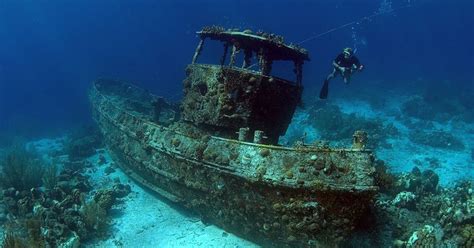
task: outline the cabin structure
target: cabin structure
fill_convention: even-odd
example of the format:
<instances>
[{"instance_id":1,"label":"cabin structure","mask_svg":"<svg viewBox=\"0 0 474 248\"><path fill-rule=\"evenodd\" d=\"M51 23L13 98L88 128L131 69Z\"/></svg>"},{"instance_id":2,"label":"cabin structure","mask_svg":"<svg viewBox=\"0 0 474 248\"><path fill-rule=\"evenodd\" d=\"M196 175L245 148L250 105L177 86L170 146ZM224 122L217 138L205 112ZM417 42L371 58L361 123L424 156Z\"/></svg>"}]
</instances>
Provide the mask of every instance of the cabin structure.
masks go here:
<instances>
[{"instance_id":1,"label":"cabin structure","mask_svg":"<svg viewBox=\"0 0 474 248\"><path fill-rule=\"evenodd\" d=\"M200 39L191 63L186 70L186 77L184 81L184 96L181 106L183 120L191 122L200 127L211 130L227 138L238 138L242 141L251 141L257 143L277 144L279 136L284 135L291 120L295 110L301 99L302 92L303 66L304 62L309 60L309 56L306 50L295 45L289 45L284 43L283 37L272 34L260 32L254 33L249 30L226 30L220 27L214 26L204 28L196 33ZM219 64L201 64L197 62L208 39L223 43L223 52ZM294 81L272 76L272 63L279 60L292 61L294 65L293 69L295 76ZM243 61L241 65L237 65L237 56L243 56Z\"/></svg>"}]
</instances>

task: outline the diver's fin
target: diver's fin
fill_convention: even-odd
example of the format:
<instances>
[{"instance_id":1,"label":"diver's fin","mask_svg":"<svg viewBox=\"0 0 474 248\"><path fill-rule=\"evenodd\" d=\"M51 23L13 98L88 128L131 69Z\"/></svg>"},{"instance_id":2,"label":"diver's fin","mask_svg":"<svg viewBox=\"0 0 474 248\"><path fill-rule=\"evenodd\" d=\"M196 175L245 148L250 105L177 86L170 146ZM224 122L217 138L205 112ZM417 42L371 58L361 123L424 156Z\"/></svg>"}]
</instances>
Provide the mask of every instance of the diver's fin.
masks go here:
<instances>
[{"instance_id":1,"label":"diver's fin","mask_svg":"<svg viewBox=\"0 0 474 248\"><path fill-rule=\"evenodd\" d=\"M325 79L327 80L324 80L324 83L320 91L320 93L319 98L322 99L326 99L328 95L329 85L329 80Z\"/></svg>"}]
</instances>

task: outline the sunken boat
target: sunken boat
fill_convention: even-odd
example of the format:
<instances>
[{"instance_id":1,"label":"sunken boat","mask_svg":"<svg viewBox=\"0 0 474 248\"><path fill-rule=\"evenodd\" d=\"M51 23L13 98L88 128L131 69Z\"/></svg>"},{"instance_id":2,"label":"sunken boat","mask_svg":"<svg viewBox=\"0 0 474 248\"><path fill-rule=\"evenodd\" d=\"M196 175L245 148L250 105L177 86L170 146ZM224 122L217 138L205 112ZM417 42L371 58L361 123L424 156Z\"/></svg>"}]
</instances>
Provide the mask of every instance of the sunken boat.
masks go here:
<instances>
[{"instance_id":1,"label":"sunken boat","mask_svg":"<svg viewBox=\"0 0 474 248\"><path fill-rule=\"evenodd\" d=\"M278 144L279 137L285 134L302 94L302 66L309 58L307 51L297 46L285 44L282 37L262 32L228 30L218 27L208 27L196 33L200 39L191 64L187 66L183 97L180 104L171 104L164 99L126 82L104 79L95 81L90 92L94 118L100 127L111 155L116 162L129 176L169 201L171 205L182 206L193 211L206 222L215 224L227 231L267 247L319 247L324 244L341 242L350 235L367 212L377 191L373 178L374 170L372 152L365 148L366 136L365 132L355 132L352 147L336 148L318 144L310 145L299 142L291 147ZM196 63L207 40L222 42L224 51L219 64L202 64ZM293 62L296 81L290 81L272 75L272 63L279 60ZM252 60L256 60L257 68L252 65ZM237 67L240 55L242 64Z\"/></svg>"}]
</instances>

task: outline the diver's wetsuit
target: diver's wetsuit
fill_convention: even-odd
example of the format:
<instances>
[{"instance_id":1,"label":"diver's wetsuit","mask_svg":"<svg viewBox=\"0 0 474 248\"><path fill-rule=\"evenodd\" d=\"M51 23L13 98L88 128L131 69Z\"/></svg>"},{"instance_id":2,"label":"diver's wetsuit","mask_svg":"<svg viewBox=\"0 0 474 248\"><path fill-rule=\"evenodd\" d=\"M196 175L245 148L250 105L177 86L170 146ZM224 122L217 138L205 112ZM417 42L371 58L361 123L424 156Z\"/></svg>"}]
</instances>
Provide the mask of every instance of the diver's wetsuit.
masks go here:
<instances>
[{"instance_id":1,"label":"diver's wetsuit","mask_svg":"<svg viewBox=\"0 0 474 248\"><path fill-rule=\"evenodd\" d=\"M343 67L350 69L352 69L354 65L357 66L358 69L361 65L357 57L353 55L350 57L346 59L342 53L338 55L334 61L340 66ZM341 73L341 71L337 68L333 68L336 70Z\"/></svg>"},{"instance_id":2,"label":"diver's wetsuit","mask_svg":"<svg viewBox=\"0 0 474 248\"><path fill-rule=\"evenodd\" d=\"M329 81L333 78L340 74L343 78L345 83L348 84L350 80L351 73L355 70L362 70L363 68L358 59L358 58L353 55L346 58L345 53L340 53L333 62L333 66L334 66L333 70L327 77L324 81L323 86L320 92L320 99L326 99L328 94Z\"/></svg>"},{"instance_id":3,"label":"diver's wetsuit","mask_svg":"<svg viewBox=\"0 0 474 248\"><path fill-rule=\"evenodd\" d=\"M332 72L328 76L326 80L328 81L333 78L339 74L343 77L346 84L350 82L350 77L354 69L360 69L361 65L357 57L353 55L347 58L345 58L343 53L340 53L333 62L342 67L346 68L344 72L339 68L335 66L334 67Z\"/></svg>"}]
</instances>

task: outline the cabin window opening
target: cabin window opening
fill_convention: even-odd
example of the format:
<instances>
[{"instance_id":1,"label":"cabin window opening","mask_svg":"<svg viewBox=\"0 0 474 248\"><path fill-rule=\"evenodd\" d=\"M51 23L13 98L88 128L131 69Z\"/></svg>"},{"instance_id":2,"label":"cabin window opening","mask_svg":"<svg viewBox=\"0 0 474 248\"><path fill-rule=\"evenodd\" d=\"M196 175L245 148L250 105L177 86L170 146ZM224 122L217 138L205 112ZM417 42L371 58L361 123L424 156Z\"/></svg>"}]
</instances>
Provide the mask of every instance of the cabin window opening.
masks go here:
<instances>
[{"instance_id":1,"label":"cabin window opening","mask_svg":"<svg viewBox=\"0 0 474 248\"><path fill-rule=\"evenodd\" d=\"M293 61L283 60L274 60L272 64L270 75L279 78L291 81L291 82L295 82L296 80L296 75L294 70L295 66Z\"/></svg>"},{"instance_id":2,"label":"cabin window opening","mask_svg":"<svg viewBox=\"0 0 474 248\"><path fill-rule=\"evenodd\" d=\"M215 42L208 39L206 39L206 41L198 58L196 62L196 63L203 64L208 64L217 65L221 64L221 61L224 53L224 49L222 43L220 42ZM230 55L231 50L231 46L229 46L228 52L226 60L227 60Z\"/></svg>"}]
</instances>

